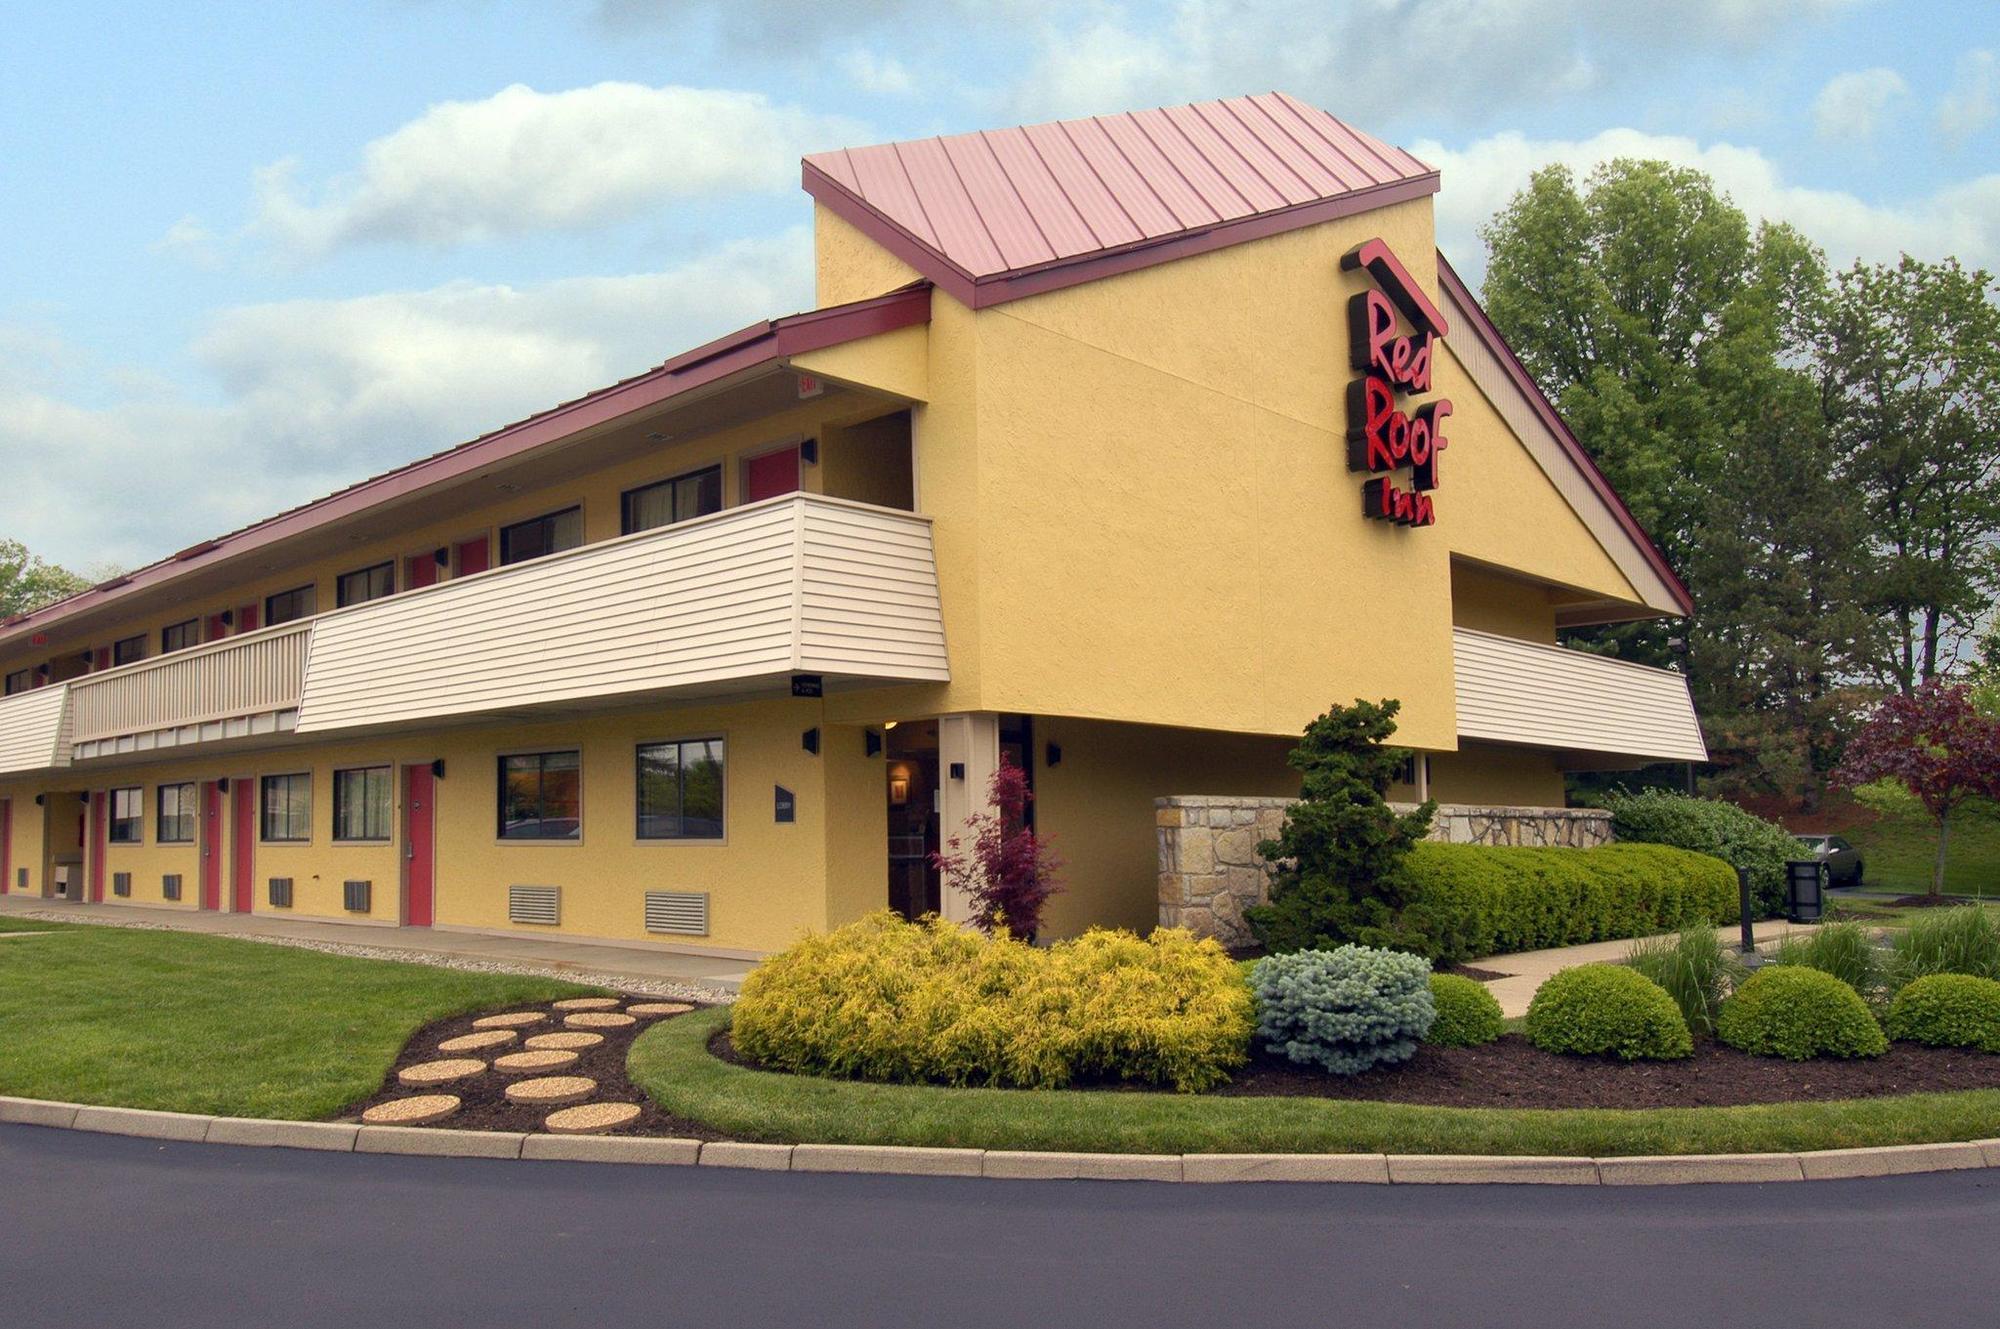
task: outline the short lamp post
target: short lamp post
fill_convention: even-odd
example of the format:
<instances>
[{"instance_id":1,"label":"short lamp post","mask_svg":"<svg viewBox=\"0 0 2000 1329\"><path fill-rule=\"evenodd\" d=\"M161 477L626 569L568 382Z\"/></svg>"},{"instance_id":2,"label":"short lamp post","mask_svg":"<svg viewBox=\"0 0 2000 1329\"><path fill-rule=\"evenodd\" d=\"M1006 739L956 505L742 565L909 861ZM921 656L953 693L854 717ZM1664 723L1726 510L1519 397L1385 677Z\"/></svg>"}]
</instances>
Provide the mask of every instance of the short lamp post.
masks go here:
<instances>
[{"instance_id":1,"label":"short lamp post","mask_svg":"<svg viewBox=\"0 0 2000 1329\"><path fill-rule=\"evenodd\" d=\"M1740 951L1747 956L1755 951L1755 943L1753 925L1753 900L1749 868L1738 867L1736 871L1739 888Z\"/></svg>"},{"instance_id":2,"label":"short lamp post","mask_svg":"<svg viewBox=\"0 0 2000 1329\"><path fill-rule=\"evenodd\" d=\"M1794 860L1786 863L1786 898L1788 919L1794 923L1819 922L1823 912L1823 886L1825 871L1824 864L1817 860Z\"/></svg>"}]
</instances>

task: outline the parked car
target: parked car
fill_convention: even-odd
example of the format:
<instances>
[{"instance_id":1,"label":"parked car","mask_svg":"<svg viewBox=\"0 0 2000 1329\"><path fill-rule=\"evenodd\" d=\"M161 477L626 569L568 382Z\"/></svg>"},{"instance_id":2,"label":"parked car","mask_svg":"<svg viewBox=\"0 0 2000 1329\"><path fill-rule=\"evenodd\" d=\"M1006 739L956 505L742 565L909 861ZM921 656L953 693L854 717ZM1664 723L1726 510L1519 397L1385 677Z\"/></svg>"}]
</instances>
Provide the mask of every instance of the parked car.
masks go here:
<instances>
[{"instance_id":1,"label":"parked car","mask_svg":"<svg viewBox=\"0 0 2000 1329\"><path fill-rule=\"evenodd\" d=\"M1863 883L1864 863L1859 851L1842 837L1821 835L1797 835L1796 839L1826 867L1828 885L1858 887Z\"/></svg>"}]
</instances>

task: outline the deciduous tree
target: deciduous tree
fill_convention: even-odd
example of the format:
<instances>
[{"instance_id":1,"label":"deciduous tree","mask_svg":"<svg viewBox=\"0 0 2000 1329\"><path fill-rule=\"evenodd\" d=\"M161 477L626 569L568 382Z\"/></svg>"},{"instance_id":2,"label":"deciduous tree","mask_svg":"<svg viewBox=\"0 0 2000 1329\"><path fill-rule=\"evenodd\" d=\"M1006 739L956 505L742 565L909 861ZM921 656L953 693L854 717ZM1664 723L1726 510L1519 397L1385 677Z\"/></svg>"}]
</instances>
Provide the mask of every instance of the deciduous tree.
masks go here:
<instances>
[{"instance_id":1,"label":"deciduous tree","mask_svg":"<svg viewBox=\"0 0 2000 1329\"><path fill-rule=\"evenodd\" d=\"M1930 897L1942 897L1952 812L1970 799L2000 797L2000 721L1980 711L1969 686L1933 679L1922 683L1909 693L1891 693L1873 711L1850 742L1836 777L1840 783L1856 788L1880 781L1893 781L1916 799L1937 824L1938 836Z\"/></svg>"}]
</instances>

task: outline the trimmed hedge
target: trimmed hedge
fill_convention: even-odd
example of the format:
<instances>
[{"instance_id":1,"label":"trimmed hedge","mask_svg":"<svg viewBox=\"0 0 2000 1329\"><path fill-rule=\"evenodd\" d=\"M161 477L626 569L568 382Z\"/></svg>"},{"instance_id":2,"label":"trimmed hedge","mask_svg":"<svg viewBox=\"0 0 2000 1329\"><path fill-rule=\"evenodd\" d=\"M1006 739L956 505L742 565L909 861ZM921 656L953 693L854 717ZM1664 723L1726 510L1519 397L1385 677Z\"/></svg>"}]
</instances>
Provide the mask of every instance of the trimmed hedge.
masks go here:
<instances>
[{"instance_id":1,"label":"trimmed hedge","mask_svg":"<svg viewBox=\"0 0 2000 1329\"><path fill-rule=\"evenodd\" d=\"M1972 1047L1988 1053L2000 1052L2000 982L1964 974L1938 974L1916 979L1903 988L1892 1001L1887 1018L1887 1032L1891 1038L1942 1047Z\"/></svg>"},{"instance_id":2,"label":"trimmed hedge","mask_svg":"<svg viewBox=\"0 0 2000 1329\"><path fill-rule=\"evenodd\" d=\"M1253 972L1252 989L1257 1002L1258 1038L1267 1051L1284 1055L1293 1063L1320 1067L1336 1075L1351 1075L1411 1058L1437 1015L1428 983L1429 966L1418 957L1393 951L1347 945L1329 951L1305 950L1260 959Z\"/></svg>"},{"instance_id":3,"label":"trimmed hedge","mask_svg":"<svg viewBox=\"0 0 2000 1329\"><path fill-rule=\"evenodd\" d=\"M1722 1004L1716 1032L1722 1042L1752 1054L1800 1061L1825 1056L1848 1058L1877 1056L1887 1051L1888 1043L1882 1029L1854 989L1829 973L1797 965L1770 965L1756 971Z\"/></svg>"},{"instance_id":4,"label":"trimmed hedge","mask_svg":"<svg viewBox=\"0 0 2000 1329\"><path fill-rule=\"evenodd\" d=\"M1673 1060L1692 1056L1692 1038L1686 1022L1668 992L1635 970L1622 965L1588 964L1557 972L1542 984L1531 1001L1525 1023L1526 1036L1533 1045L1548 1052L1582 1055L1614 1054L1623 1059Z\"/></svg>"},{"instance_id":5,"label":"trimmed hedge","mask_svg":"<svg viewBox=\"0 0 2000 1329\"><path fill-rule=\"evenodd\" d=\"M1739 912L1734 871L1718 858L1661 845L1613 844L1591 849L1489 846L1423 843L1407 859L1412 895L1389 942L1427 956L1436 964L1458 963L1480 956L1643 936L1705 923L1726 923Z\"/></svg>"},{"instance_id":6,"label":"trimmed hedge","mask_svg":"<svg viewBox=\"0 0 2000 1329\"><path fill-rule=\"evenodd\" d=\"M990 938L936 918L910 923L882 910L824 936L810 936L764 962L746 980L733 1012L732 1037L739 1050L774 1070L856 1079L966 1086L1060 1088L1080 1080L1122 1080L1192 1092L1213 1088L1246 1059L1254 1021L1251 994L1221 945L1179 929L1158 929L1146 940L1124 931L1096 930L1042 949L1007 937Z\"/></svg>"},{"instance_id":7,"label":"trimmed hedge","mask_svg":"<svg viewBox=\"0 0 2000 1329\"><path fill-rule=\"evenodd\" d=\"M1504 1034L1506 1026L1502 1007L1489 989L1482 984L1461 975L1433 973L1429 981L1437 1016L1423 1042L1430 1045L1444 1047L1473 1047L1493 1042Z\"/></svg>"},{"instance_id":8,"label":"trimmed hedge","mask_svg":"<svg viewBox=\"0 0 2000 1329\"><path fill-rule=\"evenodd\" d=\"M1612 814L1614 833L1620 842L1661 844L1712 855L1750 871L1754 907L1764 918L1783 914L1785 902L1785 862L1807 856L1799 842L1780 826L1730 803L1655 788L1640 791L1613 793L1605 802Z\"/></svg>"}]
</instances>

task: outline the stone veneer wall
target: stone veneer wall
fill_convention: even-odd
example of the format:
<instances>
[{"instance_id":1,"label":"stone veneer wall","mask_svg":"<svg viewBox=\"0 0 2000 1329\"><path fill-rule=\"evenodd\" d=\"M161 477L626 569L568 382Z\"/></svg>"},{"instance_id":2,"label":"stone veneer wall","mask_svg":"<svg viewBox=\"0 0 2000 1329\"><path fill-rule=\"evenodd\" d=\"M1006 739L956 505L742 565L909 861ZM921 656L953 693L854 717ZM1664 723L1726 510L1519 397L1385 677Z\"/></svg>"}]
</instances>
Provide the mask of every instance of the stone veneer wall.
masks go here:
<instances>
[{"instance_id":1,"label":"stone veneer wall","mask_svg":"<svg viewBox=\"0 0 2000 1329\"><path fill-rule=\"evenodd\" d=\"M1269 898L1266 870L1255 849L1259 842L1276 837L1291 799L1266 797L1172 796L1156 800L1159 859L1159 919L1161 926L1186 927L1234 947L1254 943L1242 910ZM1439 804L1429 839L1452 843L1543 846L1592 847L1612 841L1611 816L1602 810Z\"/></svg>"}]
</instances>

